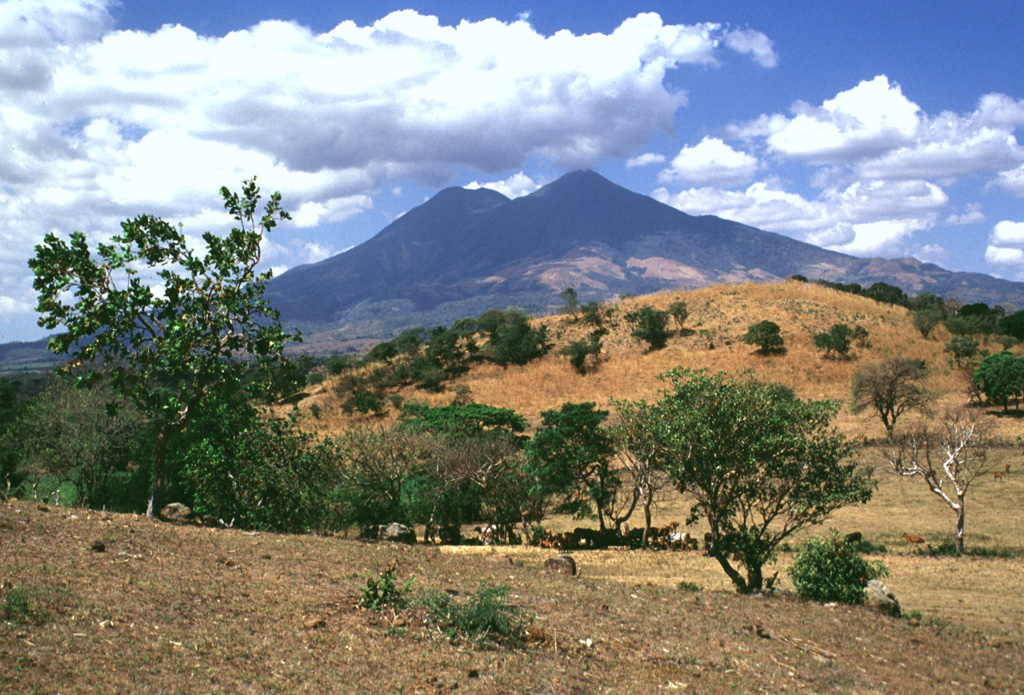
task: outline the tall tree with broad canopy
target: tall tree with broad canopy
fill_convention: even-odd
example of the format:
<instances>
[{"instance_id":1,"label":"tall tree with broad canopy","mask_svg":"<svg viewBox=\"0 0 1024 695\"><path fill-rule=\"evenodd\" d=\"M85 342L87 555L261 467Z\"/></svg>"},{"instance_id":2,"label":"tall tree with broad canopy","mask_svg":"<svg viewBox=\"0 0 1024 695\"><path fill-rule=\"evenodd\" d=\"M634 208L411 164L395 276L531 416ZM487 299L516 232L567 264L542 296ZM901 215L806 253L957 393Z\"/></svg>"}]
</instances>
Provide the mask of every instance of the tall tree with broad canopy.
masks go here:
<instances>
[{"instance_id":1,"label":"tall tree with broad canopy","mask_svg":"<svg viewBox=\"0 0 1024 695\"><path fill-rule=\"evenodd\" d=\"M170 440L185 430L206 399L218 393L237 393L248 358L268 367L280 359L286 341L300 339L283 331L278 314L264 299L264 287L272 272L257 272L263 238L289 214L281 208L281 193L272 193L259 216L260 191L254 178L243 182L241 195L221 187L224 206L238 224L226 236L204 233L205 255L193 250L181 228L149 214L125 221L110 244L98 243L92 250L84 233L74 232L68 242L48 233L29 262L35 276L33 285L38 294L39 325L49 330L62 327L65 331L50 340L50 350L70 356L69 366L85 366L85 374L77 379L84 386L107 376L116 390L133 400L157 424L152 487L146 516L155 518L161 506L167 450Z\"/></svg>"},{"instance_id":2,"label":"tall tree with broad canopy","mask_svg":"<svg viewBox=\"0 0 1024 695\"><path fill-rule=\"evenodd\" d=\"M777 546L800 529L821 522L833 511L847 504L868 502L875 487L868 471L861 470L850 460L855 446L831 426L840 405L830 401L801 401L785 389L748 379L679 368L661 376L672 384L657 403L649 404L641 401L623 412L629 420L622 425L635 429L656 466L664 470L678 490L696 497L688 519L689 525L704 517L710 528L709 554L717 560L740 593L754 593L766 588L762 567L772 559Z\"/></svg>"}]
</instances>

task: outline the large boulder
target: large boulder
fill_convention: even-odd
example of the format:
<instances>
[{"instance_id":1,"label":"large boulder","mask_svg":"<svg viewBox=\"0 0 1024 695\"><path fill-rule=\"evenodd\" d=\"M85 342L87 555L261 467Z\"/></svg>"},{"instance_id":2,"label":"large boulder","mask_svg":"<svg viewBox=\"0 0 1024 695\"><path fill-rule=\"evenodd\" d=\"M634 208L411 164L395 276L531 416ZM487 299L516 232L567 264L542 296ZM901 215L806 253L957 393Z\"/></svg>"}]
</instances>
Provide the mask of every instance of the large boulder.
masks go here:
<instances>
[{"instance_id":1,"label":"large boulder","mask_svg":"<svg viewBox=\"0 0 1024 695\"><path fill-rule=\"evenodd\" d=\"M898 617L902 614L899 602L885 584L878 580L870 580L865 589L865 604L874 609L891 616Z\"/></svg>"},{"instance_id":2,"label":"large boulder","mask_svg":"<svg viewBox=\"0 0 1024 695\"><path fill-rule=\"evenodd\" d=\"M567 574L574 577L577 573L577 566L572 556L565 554L559 554L559 555L549 558L544 562L544 569L549 572L563 574Z\"/></svg>"},{"instance_id":3,"label":"large boulder","mask_svg":"<svg viewBox=\"0 0 1024 695\"><path fill-rule=\"evenodd\" d=\"M360 535L361 538L373 540L391 541L413 545L417 542L415 531L406 525L397 522L393 522L388 524L376 525L365 527Z\"/></svg>"},{"instance_id":4,"label":"large boulder","mask_svg":"<svg viewBox=\"0 0 1024 695\"><path fill-rule=\"evenodd\" d=\"M161 519L170 523L183 524L191 523L194 518L192 509L183 504L175 502L167 505L160 511L159 515Z\"/></svg>"}]
</instances>

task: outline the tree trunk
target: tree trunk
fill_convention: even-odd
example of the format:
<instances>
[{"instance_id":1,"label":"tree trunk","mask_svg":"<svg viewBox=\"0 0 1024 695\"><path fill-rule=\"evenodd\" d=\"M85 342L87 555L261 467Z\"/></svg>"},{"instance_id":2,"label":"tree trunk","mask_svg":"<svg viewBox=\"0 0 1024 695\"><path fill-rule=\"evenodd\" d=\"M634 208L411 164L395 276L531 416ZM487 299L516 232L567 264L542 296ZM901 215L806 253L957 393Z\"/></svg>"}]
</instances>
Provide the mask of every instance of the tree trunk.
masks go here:
<instances>
[{"instance_id":1,"label":"tree trunk","mask_svg":"<svg viewBox=\"0 0 1024 695\"><path fill-rule=\"evenodd\" d=\"M651 500L649 496L646 496L644 502L644 509L645 523L642 542L645 547L647 545L651 527Z\"/></svg>"},{"instance_id":2,"label":"tree trunk","mask_svg":"<svg viewBox=\"0 0 1024 695\"><path fill-rule=\"evenodd\" d=\"M713 550L712 555L719 563L727 575L736 587L738 592L742 594L752 593L749 589L748 584L736 569L732 567L727 558L719 552Z\"/></svg>"},{"instance_id":3,"label":"tree trunk","mask_svg":"<svg viewBox=\"0 0 1024 695\"><path fill-rule=\"evenodd\" d=\"M151 519L156 519L162 504L164 466L166 457L167 445L167 440L169 436L169 426L165 425L160 431L157 437L153 471L153 481L151 489L151 495L146 512L146 516Z\"/></svg>"},{"instance_id":4,"label":"tree trunk","mask_svg":"<svg viewBox=\"0 0 1024 695\"><path fill-rule=\"evenodd\" d=\"M965 519L964 496L960 495L958 499L957 519L955 533L955 543L958 554L962 555L964 552L964 525Z\"/></svg>"}]
</instances>

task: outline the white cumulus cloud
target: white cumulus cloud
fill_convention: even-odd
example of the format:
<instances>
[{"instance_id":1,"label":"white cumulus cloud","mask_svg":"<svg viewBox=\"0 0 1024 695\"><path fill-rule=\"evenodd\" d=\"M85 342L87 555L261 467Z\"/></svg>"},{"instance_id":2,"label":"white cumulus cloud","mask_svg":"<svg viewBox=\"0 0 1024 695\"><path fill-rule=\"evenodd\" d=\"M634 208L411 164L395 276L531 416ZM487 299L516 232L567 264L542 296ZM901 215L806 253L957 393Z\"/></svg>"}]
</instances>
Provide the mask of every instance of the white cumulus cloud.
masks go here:
<instances>
[{"instance_id":1,"label":"white cumulus cloud","mask_svg":"<svg viewBox=\"0 0 1024 695\"><path fill-rule=\"evenodd\" d=\"M659 183L681 182L696 185L731 187L750 182L759 168L759 163L756 157L734 149L718 138L705 137L700 143L692 147L684 147L673 160L670 166L659 173Z\"/></svg>"}]
</instances>

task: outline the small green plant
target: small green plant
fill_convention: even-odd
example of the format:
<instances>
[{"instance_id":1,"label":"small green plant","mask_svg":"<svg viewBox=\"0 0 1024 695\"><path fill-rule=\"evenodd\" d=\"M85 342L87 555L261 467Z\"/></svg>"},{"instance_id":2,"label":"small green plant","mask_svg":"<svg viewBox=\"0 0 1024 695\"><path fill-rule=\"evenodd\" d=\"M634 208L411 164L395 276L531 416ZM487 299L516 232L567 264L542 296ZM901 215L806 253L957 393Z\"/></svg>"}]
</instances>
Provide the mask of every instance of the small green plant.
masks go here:
<instances>
[{"instance_id":1,"label":"small green plant","mask_svg":"<svg viewBox=\"0 0 1024 695\"><path fill-rule=\"evenodd\" d=\"M419 603L427 610L430 621L438 625L448 639L453 643L463 639L479 644L502 644L515 647L521 643L525 635L525 625L518 608L507 603L506 599L511 589L507 586L488 586L482 583L466 603L458 603L447 593L434 591L421 593Z\"/></svg>"},{"instance_id":2,"label":"small green plant","mask_svg":"<svg viewBox=\"0 0 1024 695\"><path fill-rule=\"evenodd\" d=\"M855 546L833 532L829 537L812 538L806 543L788 570L799 595L821 602L833 601L850 604L860 604L864 599L864 588L869 580L887 575L887 570L880 561L870 562L863 559L858 553Z\"/></svg>"},{"instance_id":3,"label":"small green plant","mask_svg":"<svg viewBox=\"0 0 1024 695\"><path fill-rule=\"evenodd\" d=\"M0 620L18 624L40 624L47 619L46 612L33 607L34 601L30 591L24 588L11 586L6 583L0 590Z\"/></svg>"},{"instance_id":4,"label":"small green plant","mask_svg":"<svg viewBox=\"0 0 1024 695\"><path fill-rule=\"evenodd\" d=\"M701 587L694 582L682 580L677 584L677 588L682 591L687 592L695 593L701 591Z\"/></svg>"},{"instance_id":5,"label":"small green plant","mask_svg":"<svg viewBox=\"0 0 1024 695\"><path fill-rule=\"evenodd\" d=\"M400 586L397 580L397 568L393 566L376 576L370 575L366 577L366 584L361 590L360 607L372 610L381 610L386 607L401 608L407 604L407 595L416 578L413 577Z\"/></svg>"}]
</instances>

